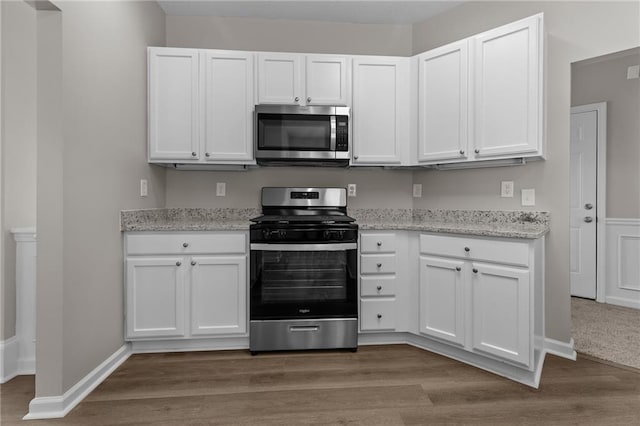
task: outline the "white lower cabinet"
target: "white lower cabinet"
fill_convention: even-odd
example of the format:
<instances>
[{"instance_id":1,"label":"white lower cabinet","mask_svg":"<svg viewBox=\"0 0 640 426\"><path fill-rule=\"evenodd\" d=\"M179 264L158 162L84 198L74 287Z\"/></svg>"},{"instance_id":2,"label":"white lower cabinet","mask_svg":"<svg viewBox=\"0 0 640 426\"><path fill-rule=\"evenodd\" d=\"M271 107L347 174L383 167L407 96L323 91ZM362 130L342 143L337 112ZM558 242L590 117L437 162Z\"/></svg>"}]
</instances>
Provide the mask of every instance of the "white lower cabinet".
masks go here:
<instances>
[{"instance_id":1,"label":"white lower cabinet","mask_svg":"<svg viewBox=\"0 0 640 426\"><path fill-rule=\"evenodd\" d=\"M513 362L529 368L533 363L533 289L529 245L525 242L503 241L499 240L422 234L420 238L420 269L419 273L420 287L420 333L462 346L467 350ZM509 249L509 257L500 255ZM440 256L440 252L446 252L448 256Z\"/></svg>"},{"instance_id":2,"label":"white lower cabinet","mask_svg":"<svg viewBox=\"0 0 640 426\"><path fill-rule=\"evenodd\" d=\"M245 231L234 232L166 233L128 233L125 237L125 262L126 266L125 339L137 340L214 337L224 335L242 335L247 333L247 239Z\"/></svg>"}]
</instances>

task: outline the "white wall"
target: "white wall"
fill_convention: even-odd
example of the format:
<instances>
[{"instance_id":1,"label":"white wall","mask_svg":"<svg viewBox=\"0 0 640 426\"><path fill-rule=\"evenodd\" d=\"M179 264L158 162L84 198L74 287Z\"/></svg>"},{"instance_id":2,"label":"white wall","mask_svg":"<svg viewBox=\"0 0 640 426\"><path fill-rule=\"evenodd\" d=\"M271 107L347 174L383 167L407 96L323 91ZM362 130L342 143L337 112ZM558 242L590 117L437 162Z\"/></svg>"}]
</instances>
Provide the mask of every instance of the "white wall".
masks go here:
<instances>
[{"instance_id":1,"label":"white wall","mask_svg":"<svg viewBox=\"0 0 640 426\"><path fill-rule=\"evenodd\" d=\"M38 275L36 397L42 397L62 394L123 345L123 281L122 236L119 230L119 213L121 209L162 207L165 203L164 170L146 164L146 46L164 44L165 32L164 14L155 2L62 2L55 2L61 10L61 95L41 92L43 102L58 98L59 121L43 121L38 124L64 136L59 139L39 139L38 198ZM140 198L138 192L140 178L149 179L149 198ZM46 58L48 50L42 52L42 58L55 65L55 58ZM55 80L46 90L55 93Z\"/></svg>"},{"instance_id":2,"label":"white wall","mask_svg":"<svg viewBox=\"0 0 640 426\"><path fill-rule=\"evenodd\" d=\"M630 48L640 45L640 11L638 2L468 2L413 28L413 52L418 53L539 12L544 12L547 35L546 96L548 160L544 162L532 163L522 167L480 170L415 172L414 181L423 184L424 197L415 206L429 208L458 208L521 209L517 199L500 199L500 180L514 180L517 194L521 188L536 188L536 209L549 210L551 215L551 229L546 246L546 331L548 337L567 343L570 339L569 238L569 153L570 77L571 63L583 59Z\"/></svg>"},{"instance_id":3,"label":"white wall","mask_svg":"<svg viewBox=\"0 0 640 426\"><path fill-rule=\"evenodd\" d=\"M4 92L3 90L4 106L3 112L4 118L3 153L2 159L3 183L2 190L4 223L2 229L2 236L4 248L3 289L4 298L2 307L3 327L0 331L0 341L15 335L15 254L16 248L13 236L10 232L10 228L36 226L36 32L36 11L23 1L17 2L2 2L2 44Z\"/></svg>"},{"instance_id":4,"label":"white wall","mask_svg":"<svg viewBox=\"0 0 640 426\"><path fill-rule=\"evenodd\" d=\"M627 79L627 67L640 64L640 47L629 50L572 64L572 72L571 105L575 106L607 101L607 171L606 181L607 185L606 216L612 218L640 218L640 79Z\"/></svg>"}]
</instances>

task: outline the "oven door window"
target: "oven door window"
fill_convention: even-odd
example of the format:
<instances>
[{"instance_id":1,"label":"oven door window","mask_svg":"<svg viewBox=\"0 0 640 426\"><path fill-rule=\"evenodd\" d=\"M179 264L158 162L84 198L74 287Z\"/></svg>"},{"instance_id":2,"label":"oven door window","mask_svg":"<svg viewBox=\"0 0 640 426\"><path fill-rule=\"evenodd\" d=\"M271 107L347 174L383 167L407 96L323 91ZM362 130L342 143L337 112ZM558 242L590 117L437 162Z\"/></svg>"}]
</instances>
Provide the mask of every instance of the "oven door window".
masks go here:
<instances>
[{"instance_id":1,"label":"oven door window","mask_svg":"<svg viewBox=\"0 0 640 426\"><path fill-rule=\"evenodd\" d=\"M329 151L331 147L331 123L330 116L322 115L263 114L258 115L258 149L263 150L308 151Z\"/></svg>"},{"instance_id":2,"label":"oven door window","mask_svg":"<svg viewBox=\"0 0 640 426\"><path fill-rule=\"evenodd\" d=\"M356 250L322 251L252 251L251 286L250 292L251 302L251 319L315 318L320 317L357 317L356 287L357 283Z\"/></svg>"}]
</instances>

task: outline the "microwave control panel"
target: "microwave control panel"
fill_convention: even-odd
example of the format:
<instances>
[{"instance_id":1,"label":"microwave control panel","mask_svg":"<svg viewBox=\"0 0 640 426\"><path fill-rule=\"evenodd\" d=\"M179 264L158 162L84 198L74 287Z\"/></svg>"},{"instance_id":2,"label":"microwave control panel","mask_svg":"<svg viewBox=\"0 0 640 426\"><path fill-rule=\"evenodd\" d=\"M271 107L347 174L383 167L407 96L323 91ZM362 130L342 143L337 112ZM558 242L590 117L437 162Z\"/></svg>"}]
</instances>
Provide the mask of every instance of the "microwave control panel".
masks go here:
<instances>
[{"instance_id":1,"label":"microwave control panel","mask_svg":"<svg viewBox=\"0 0 640 426\"><path fill-rule=\"evenodd\" d=\"M348 116L336 116L336 151L349 151L348 146Z\"/></svg>"}]
</instances>

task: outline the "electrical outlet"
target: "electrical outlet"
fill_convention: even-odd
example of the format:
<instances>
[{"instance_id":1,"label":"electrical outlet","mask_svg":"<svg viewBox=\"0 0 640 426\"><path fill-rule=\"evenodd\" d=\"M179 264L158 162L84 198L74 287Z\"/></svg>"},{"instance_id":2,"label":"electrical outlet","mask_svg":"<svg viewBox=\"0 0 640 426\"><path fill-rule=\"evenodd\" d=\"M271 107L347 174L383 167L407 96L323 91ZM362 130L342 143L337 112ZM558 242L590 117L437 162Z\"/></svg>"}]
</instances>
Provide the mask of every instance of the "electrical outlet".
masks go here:
<instances>
[{"instance_id":1,"label":"electrical outlet","mask_svg":"<svg viewBox=\"0 0 640 426\"><path fill-rule=\"evenodd\" d=\"M348 184L347 190L347 195L350 197L356 197L356 184Z\"/></svg>"},{"instance_id":2,"label":"electrical outlet","mask_svg":"<svg viewBox=\"0 0 640 426\"><path fill-rule=\"evenodd\" d=\"M635 65L633 66L629 66L627 69L627 79L635 79L640 78L640 65Z\"/></svg>"},{"instance_id":3,"label":"electrical outlet","mask_svg":"<svg viewBox=\"0 0 640 426\"><path fill-rule=\"evenodd\" d=\"M535 206L535 189L522 189L521 192L521 205L524 206Z\"/></svg>"},{"instance_id":4,"label":"electrical outlet","mask_svg":"<svg viewBox=\"0 0 640 426\"><path fill-rule=\"evenodd\" d=\"M506 198L513 198L514 196L514 182L512 181L502 181L501 184L501 197Z\"/></svg>"},{"instance_id":5,"label":"electrical outlet","mask_svg":"<svg viewBox=\"0 0 640 426\"><path fill-rule=\"evenodd\" d=\"M217 184L216 182L216 196L222 196L222 197L226 196L226 183L222 182L218 182Z\"/></svg>"},{"instance_id":6,"label":"electrical outlet","mask_svg":"<svg viewBox=\"0 0 640 426\"><path fill-rule=\"evenodd\" d=\"M148 183L147 179L141 179L140 182L140 195L141 197L145 197L148 196Z\"/></svg>"},{"instance_id":7,"label":"electrical outlet","mask_svg":"<svg viewBox=\"0 0 640 426\"><path fill-rule=\"evenodd\" d=\"M413 184L413 197L416 198L421 198L422 196L422 184Z\"/></svg>"}]
</instances>

